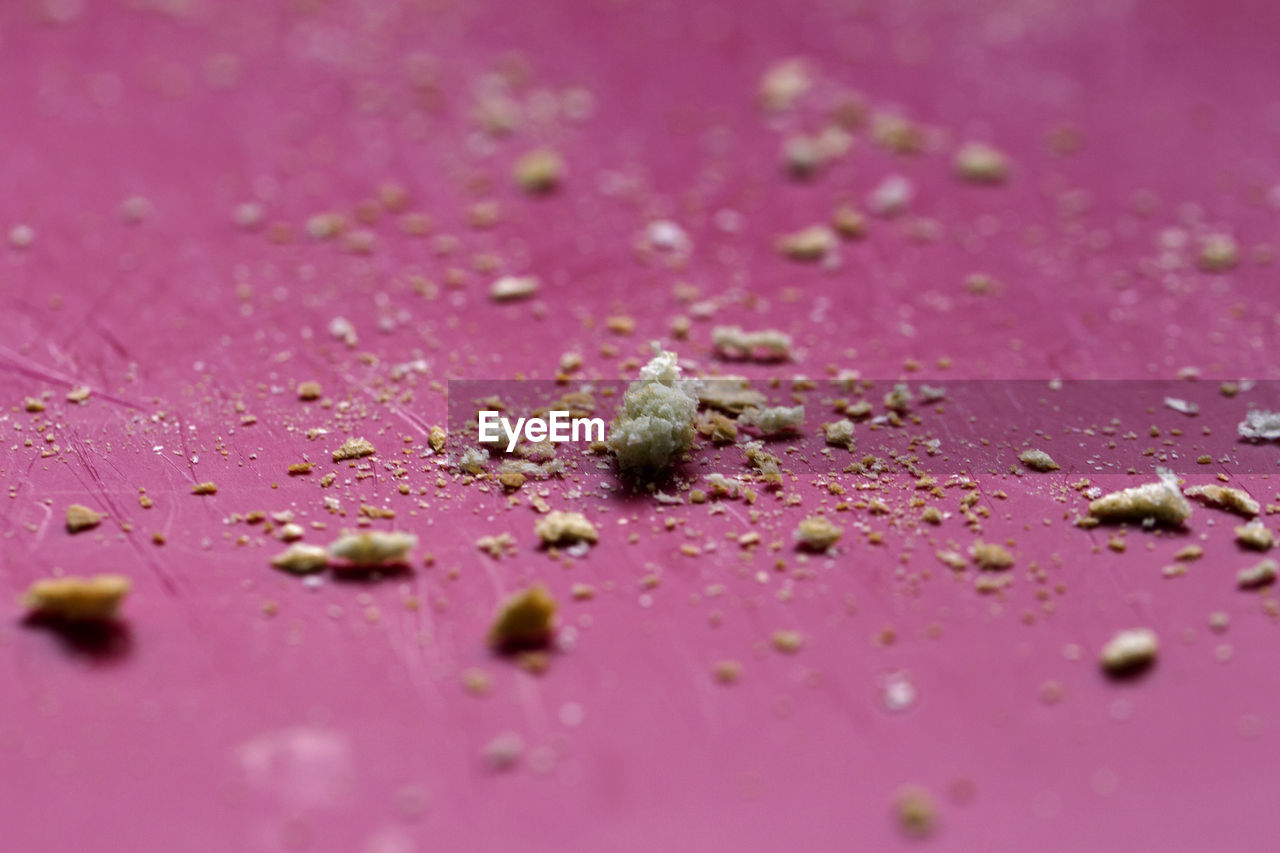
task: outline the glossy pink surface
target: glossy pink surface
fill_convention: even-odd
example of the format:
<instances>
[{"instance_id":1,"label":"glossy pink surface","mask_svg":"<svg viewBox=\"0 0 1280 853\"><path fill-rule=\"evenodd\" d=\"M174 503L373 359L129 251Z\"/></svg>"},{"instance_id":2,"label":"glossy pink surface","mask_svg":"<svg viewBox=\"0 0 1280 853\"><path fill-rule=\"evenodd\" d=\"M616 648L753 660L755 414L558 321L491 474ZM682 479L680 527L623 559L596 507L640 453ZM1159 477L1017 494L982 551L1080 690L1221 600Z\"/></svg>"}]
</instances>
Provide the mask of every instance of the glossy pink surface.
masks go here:
<instances>
[{"instance_id":1,"label":"glossy pink surface","mask_svg":"<svg viewBox=\"0 0 1280 853\"><path fill-rule=\"evenodd\" d=\"M799 479L759 501L762 546L746 553L724 536L752 529L744 503L671 507L613 490L618 477L591 457L544 490L553 507L587 511L602 537L586 557L556 559L537 550L527 484L518 507L423 456L428 427L444 421L446 379L554 376L562 352L582 352L585 377L631 377L649 339L660 338L701 370L825 378L828 365L892 379L914 358L921 378L1171 378L1190 366L1206 379L1277 376L1274 251L1280 179L1280 7L1270 3L1050 2L218 2L9 2L0 9L0 227L34 229L29 247L0 246L0 472L9 488L0 522L0 601L52 573L122 572L134 579L120 634L105 648L77 648L56 632L25 624L17 604L0 628L0 832L5 850L645 850L1262 850L1272 845L1280 738L1272 594L1236 590L1235 571L1257 560L1231 542L1232 516L1199 508L1185 534L1128 532L1126 553L1107 551L1108 532L1071 527L1085 500L1061 486L1091 472L980 477L986 541L1015 540L1013 582L1001 597L982 596L934 559L934 550L972 544L950 489L938 505L953 514L936 530L853 508L837 555L800 557L789 542L797 520L835 502L826 479L857 488L854 475ZM266 565L282 545L233 513L294 511L312 543L326 544L366 503L397 511L375 527L413 531L423 540L409 574L367 583L327 580L313 591ZM777 154L787 133L821 130L824 103L848 89L931 127L931 154L895 157L859 131L851 152L808 183L783 176ZM780 258L773 241L868 193L891 173L909 177L917 192L909 216L871 222L867 239L843 244L835 270ZM536 578L561 598L564 647L540 677L490 654L483 639L496 601ZM313 214L354 209L392 181L435 223L431 237L406 236L384 211L364 255L306 234ZM798 343L795 363L768 367L717 363L709 347L711 324L783 328ZM1098 649L1118 628L1157 629L1161 660L1133 683L1110 683L1096 667ZM761 73L791 55L810 58L821 82L795 112L769 119L756 102ZM968 138L997 143L1013 161L1007 186L974 188L952 176L951 151ZM539 144L562 152L569 172L559 193L529 200L510 184L511 163ZM510 137L489 138L471 116L501 69L525 119ZM901 785L930 791L938 821L929 839L906 838L892 812ZM693 245L683 266L635 248L651 221L679 222ZM1242 261L1225 275L1196 270L1198 242L1211 232L1235 235ZM684 342L670 339L682 281L717 308ZM349 425L380 448L366 477L329 459ZM496 306L486 288L505 272L542 278L536 300ZM61 514L74 501L110 514L96 531L68 536ZM515 767L490 769L484 748L509 731L526 745ZM1228 435L1247 403L1209 395L1216 434ZM1198 432L1201 423L1163 409L1121 431L1177 427ZM469 205L496 198L501 221L489 230L468 227ZM1085 141L1077 154L1054 153L1046 137L1069 122ZM474 540L508 531L517 554L493 561ZM1180 579L1160 573L1192 541L1206 550ZM775 629L801 630L805 648L784 656L768 644ZM887 711L883 690L897 680L915 690L909 709ZM297 382L319 380L335 408L296 400ZM1233 477L1262 501L1277 500L1275 479ZM261 228L237 227L232 211L251 200L262 207ZM992 295L968 293L963 279L981 271L1002 283ZM740 683L716 684L713 664L741 661ZM472 667L493 679L485 698L461 686ZM607 333L604 316L633 316L634 336ZM354 348L329 335L335 316L356 328ZM885 496L905 508L911 481L896 480ZM46 412L27 414L22 400L48 392ZM304 457L318 463L309 477L284 473ZM572 600L573 583L594 584L594 600ZM1209 630L1210 613L1230 614L1225 634ZM63 399L80 385L93 389L84 406ZM276 222L292 229L289 243L267 239Z\"/></svg>"}]
</instances>

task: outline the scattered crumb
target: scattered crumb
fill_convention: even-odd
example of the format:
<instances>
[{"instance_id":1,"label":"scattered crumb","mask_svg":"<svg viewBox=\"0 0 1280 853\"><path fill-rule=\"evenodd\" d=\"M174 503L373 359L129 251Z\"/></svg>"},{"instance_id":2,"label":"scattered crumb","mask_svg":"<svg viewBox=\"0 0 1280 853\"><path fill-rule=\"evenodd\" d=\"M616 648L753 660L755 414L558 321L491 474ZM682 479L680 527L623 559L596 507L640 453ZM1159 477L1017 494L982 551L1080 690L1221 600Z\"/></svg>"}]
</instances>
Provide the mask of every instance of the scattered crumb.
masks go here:
<instances>
[{"instance_id":1,"label":"scattered crumb","mask_svg":"<svg viewBox=\"0 0 1280 853\"><path fill-rule=\"evenodd\" d=\"M403 532L390 532L374 531L365 533L344 535L330 544L328 552L331 557L346 561L351 567L364 569L397 564L404 562L408 554L417 544L417 537Z\"/></svg>"},{"instance_id":2,"label":"scattered crumb","mask_svg":"<svg viewBox=\"0 0 1280 853\"><path fill-rule=\"evenodd\" d=\"M500 606L489 632L489 642L492 647L501 651L507 651L546 646L551 640L557 608L556 603L545 586L541 584L536 584L509 597Z\"/></svg>"},{"instance_id":3,"label":"scattered crumb","mask_svg":"<svg viewBox=\"0 0 1280 853\"><path fill-rule=\"evenodd\" d=\"M1018 459L1029 469L1040 472L1046 472L1061 469L1049 454L1042 450L1036 449L1028 449L1021 452Z\"/></svg>"},{"instance_id":4,"label":"scattered crumb","mask_svg":"<svg viewBox=\"0 0 1280 853\"><path fill-rule=\"evenodd\" d=\"M776 630L771 636L771 643L774 649L782 653L793 654L799 652L803 647L804 642L802 634L798 631L786 630Z\"/></svg>"},{"instance_id":5,"label":"scattered crumb","mask_svg":"<svg viewBox=\"0 0 1280 853\"><path fill-rule=\"evenodd\" d=\"M1227 510L1246 517L1252 517L1258 515L1261 510L1259 503L1242 490L1209 484L1207 485L1190 487L1183 490L1183 494L1192 497L1198 498L1207 505Z\"/></svg>"},{"instance_id":6,"label":"scattered crumb","mask_svg":"<svg viewBox=\"0 0 1280 853\"><path fill-rule=\"evenodd\" d=\"M270 564L274 567L295 574L309 574L322 570L328 563L329 553L325 548L301 544L295 544L271 559Z\"/></svg>"},{"instance_id":7,"label":"scattered crumb","mask_svg":"<svg viewBox=\"0 0 1280 853\"><path fill-rule=\"evenodd\" d=\"M1004 182L1008 178L1009 168L1008 158L1004 153L989 144L978 142L964 144L956 153L954 163L956 174L963 179L975 183L996 184Z\"/></svg>"},{"instance_id":8,"label":"scattered crumb","mask_svg":"<svg viewBox=\"0 0 1280 853\"><path fill-rule=\"evenodd\" d=\"M1264 559L1255 566L1240 570L1237 574L1237 584L1242 589L1254 589L1269 585L1275 582L1278 570L1278 565L1274 559Z\"/></svg>"},{"instance_id":9,"label":"scattered crumb","mask_svg":"<svg viewBox=\"0 0 1280 853\"><path fill-rule=\"evenodd\" d=\"M1012 567L1015 561L1013 555L1005 548L998 544L979 541L973 544L969 550L972 560L979 569L991 571L1000 571Z\"/></svg>"},{"instance_id":10,"label":"scattered crumb","mask_svg":"<svg viewBox=\"0 0 1280 853\"><path fill-rule=\"evenodd\" d=\"M712 329L712 342L718 352L734 357L757 358L764 360L781 360L791 358L792 341L790 336L778 330L770 329L748 332L744 332L739 326L717 326Z\"/></svg>"},{"instance_id":11,"label":"scattered crumb","mask_svg":"<svg viewBox=\"0 0 1280 853\"><path fill-rule=\"evenodd\" d=\"M517 185L528 194L535 195L549 193L558 187L562 181L566 170L564 162L560 155L549 149L537 149L524 155L516 162L513 172Z\"/></svg>"},{"instance_id":12,"label":"scattered crumb","mask_svg":"<svg viewBox=\"0 0 1280 853\"><path fill-rule=\"evenodd\" d=\"M631 383L625 393L608 440L608 447L615 455L622 469L655 473L668 468L693 446L698 400L686 382L681 382L677 354L658 350L653 358L640 372L640 380Z\"/></svg>"},{"instance_id":13,"label":"scattered crumb","mask_svg":"<svg viewBox=\"0 0 1280 853\"><path fill-rule=\"evenodd\" d=\"M129 579L120 575L104 574L88 578L72 577L45 579L34 582L28 589L24 597L24 604L32 613L51 618L72 621L102 621L114 618L121 603L132 587Z\"/></svg>"},{"instance_id":14,"label":"scattered crumb","mask_svg":"<svg viewBox=\"0 0 1280 853\"><path fill-rule=\"evenodd\" d=\"M1248 548L1264 551L1268 550L1274 545L1274 538L1271 530L1265 526L1261 519L1255 519L1248 523L1234 528L1237 541L1242 545Z\"/></svg>"},{"instance_id":15,"label":"scattered crumb","mask_svg":"<svg viewBox=\"0 0 1280 853\"><path fill-rule=\"evenodd\" d=\"M739 426L751 426L759 430L762 434L770 436L785 433L798 431L803 424L805 410L803 404L792 407L783 406L746 409L739 417L737 422Z\"/></svg>"},{"instance_id":16,"label":"scattered crumb","mask_svg":"<svg viewBox=\"0 0 1280 853\"><path fill-rule=\"evenodd\" d=\"M825 551L839 541L843 533L843 529L833 523L824 516L819 515L807 518L801 521L794 532L794 538L800 546L818 551Z\"/></svg>"},{"instance_id":17,"label":"scattered crumb","mask_svg":"<svg viewBox=\"0 0 1280 853\"><path fill-rule=\"evenodd\" d=\"M305 401L312 401L318 399L322 396L322 386L317 381L304 381L297 386L297 394L299 399Z\"/></svg>"},{"instance_id":18,"label":"scattered crumb","mask_svg":"<svg viewBox=\"0 0 1280 853\"><path fill-rule=\"evenodd\" d=\"M937 808L933 799L925 790L914 786L909 786L902 789L897 793L894 809L898 825L902 832L910 836L919 838L931 835L937 825Z\"/></svg>"},{"instance_id":19,"label":"scattered crumb","mask_svg":"<svg viewBox=\"0 0 1280 853\"><path fill-rule=\"evenodd\" d=\"M540 287L540 280L535 276L509 276L501 277L493 282L490 288L490 296L495 301L512 301L527 298L536 294Z\"/></svg>"},{"instance_id":20,"label":"scattered crumb","mask_svg":"<svg viewBox=\"0 0 1280 853\"><path fill-rule=\"evenodd\" d=\"M814 261L821 260L837 248L837 236L831 228L825 225L814 225L783 236L777 242L777 249L782 255L793 260L806 261Z\"/></svg>"},{"instance_id":21,"label":"scattered crumb","mask_svg":"<svg viewBox=\"0 0 1280 853\"><path fill-rule=\"evenodd\" d=\"M1100 659L1102 667L1110 675L1119 677L1132 674L1147 668L1155 661L1158 650L1158 638L1154 631L1144 628L1119 631L1102 649Z\"/></svg>"},{"instance_id":22,"label":"scattered crumb","mask_svg":"<svg viewBox=\"0 0 1280 853\"><path fill-rule=\"evenodd\" d=\"M103 515L87 507L77 504L71 504L66 508L65 519L66 529L73 534L96 527L101 522Z\"/></svg>"},{"instance_id":23,"label":"scattered crumb","mask_svg":"<svg viewBox=\"0 0 1280 853\"><path fill-rule=\"evenodd\" d=\"M1192 507L1178 488L1176 475L1165 469L1159 469L1159 481L1110 493L1090 502L1089 511L1091 516L1102 521L1125 521L1140 522L1149 518L1160 524L1171 526L1180 526L1192 515Z\"/></svg>"},{"instance_id":24,"label":"scattered crumb","mask_svg":"<svg viewBox=\"0 0 1280 853\"><path fill-rule=\"evenodd\" d=\"M193 485L191 493L197 495L212 495L217 493L218 489L217 485L213 482L204 482Z\"/></svg>"},{"instance_id":25,"label":"scattered crumb","mask_svg":"<svg viewBox=\"0 0 1280 853\"><path fill-rule=\"evenodd\" d=\"M333 461L338 462L370 456L376 454L376 449L373 444L363 437L352 437L333 453Z\"/></svg>"},{"instance_id":26,"label":"scattered crumb","mask_svg":"<svg viewBox=\"0 0 1280 853\"><path fill-rule=\"evenodd\" d=\"M538 519L535 525L535 532L544 545L570 544L578 542L596 543L598 539L598 533L594 525L580 512L553 511Z\"/></svg>"}]
</instances>

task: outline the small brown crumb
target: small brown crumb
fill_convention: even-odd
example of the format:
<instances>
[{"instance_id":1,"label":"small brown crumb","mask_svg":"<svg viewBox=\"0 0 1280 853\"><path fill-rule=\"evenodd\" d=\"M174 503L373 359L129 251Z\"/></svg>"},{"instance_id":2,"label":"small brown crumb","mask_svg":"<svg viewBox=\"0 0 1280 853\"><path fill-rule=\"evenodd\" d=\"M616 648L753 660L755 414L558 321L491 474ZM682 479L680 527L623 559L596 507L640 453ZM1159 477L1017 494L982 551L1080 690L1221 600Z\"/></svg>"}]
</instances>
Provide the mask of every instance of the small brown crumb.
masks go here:
<instances>
[{"instance_id":1,"label":"small brown crumb","mask_svg":"<svg viewBox=\"0 0 1280 853\"><path fill-rule=\"evenodd\" d=\"M65 515L65 521L68 532L73 534L96 527L101 522L103 515L87 507L77 504L72 504L67 507Z\"/></svg>"},{"instance_id":2,"label":"small brown crumb","mask_svg":"<svg viewBox=\"0 0 1280 853\"><path fill-rule=\"evenodd\" d=\"M1174 555L1174 559L1180 561L1192 561L1200 559L1203 555L1203 548L1198 545L1189 545L1177 551Z\"/></svg>"},{"instance_id":3,"label":"small brown crumb","mask_svg":"<svg viewBox=\"0 0 1280 853\"><path fill-rule=\"evenodd\" d=\"M508 491L514 491L519 489L525 484L526 480L525 475L517 471L502 471L498 476L499 483Z\"/></svg>"},{"instance_id":4,"label":"small brown crumb","mask_svg":"<svg viewBox=\"0 0 1280 853\"><path fill-rule=\"evenodd\" d=\"M337 450L333 454L333 460L337 462L370 456L376 454L376 449L373 444L363 437L354 437L349 439Z\"/></svg>"},{"instance_id":5,"label":"small brown crumb","mask_svg":"<svg viewBox=\"0 0 1280 853\"><path fill-rule=\"evenodd\" d=\"M957 176L967 181L975 183L992 184L1002 183L1008 178L1009 170L1008 158L1004 153L989 144L977 142L972 142L964 145L956 152L954 165Z\"/></svg>"},{"instance_id":6,"label":"small brown crumb","mask_svg":"<svg viewBox=\"0 0 1280 853\"><path fill-rule=\"evenodd\" d=\"M40 398L29 397L24 400L24 408L27 413L37 413L45 411L45 403Z\"/></svg>"},{"instance_id":7,"label":"small brown crumb","mask_svg":"<svg viewBox=\"0 0 1280 853\"><path fill-rule=\"evenodd\" d=\"M217 485L213 482L204 482L193 485L191 493L195 495L212 495L217 493L218 489Z\"/></svg>"},{"instance_id":8,"label":"small brown crumb","mask_svg":"<svg viewBox=\"0 0 1280 853\"><path fill-rule=\"evenodd\" d=\"M500 606L489 632L489 645L499 651L514 651L522 649L544 647L551 641L557 608L556 603L545 586L539 583L509 597Z\"/></svg>"},{"instance_id":9,"label":"small brown crumb","mask_svg":"<svg viewBox=\"0 0 1280 853\"><path fill-rule=\"evenodd\" d=\"M306 381L299 384L297 390L298 399L305 401L312 401L318 399L322 396L322 387L317 381Z\"/></svg>"},{"instance_id":10,"label":"small brown crumb","mask_svg":"<svg viewBox=\"0 0 1280 853\"><path fill-rule=\"evenodd\" d=\"M437 453L442 452L446 444L447 434L445 430L438 425L434 425L430 428L428 441L433 451Z\"/></svg>"},{"instance_id":11,"label":"small brown crumb","mask_svg":"<svg viewBox=\"0 0 1280 853\"><path fill-rule=\"evenodd\" d=\"M290 476L295 476L309 474L313 469L315 463L309 462L289 464L287 471Z\"/></svg>"},{"instance_id":12,"label":"small brown crumb","mask_svg":"<svg viewBox=\"0 0 1280 853\"><path fill-rule=\"evenodd\" d=\"M24 598L24 604L32 613L49 618L71 621L102 621L114 618L120 604L131 588L130 579L118 575L104 574L89 578L69 577L38 580L29 587Z\"/></svg>"}]
</instances>

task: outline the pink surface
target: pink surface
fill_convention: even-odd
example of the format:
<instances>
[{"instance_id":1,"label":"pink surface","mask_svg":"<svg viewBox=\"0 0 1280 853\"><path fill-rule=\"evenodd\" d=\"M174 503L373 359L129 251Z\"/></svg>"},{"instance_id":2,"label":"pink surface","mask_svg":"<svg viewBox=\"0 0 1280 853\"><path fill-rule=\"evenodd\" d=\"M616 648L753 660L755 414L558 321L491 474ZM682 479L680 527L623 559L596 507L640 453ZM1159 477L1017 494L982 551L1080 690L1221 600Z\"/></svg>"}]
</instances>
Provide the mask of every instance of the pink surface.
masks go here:
<instances>
[{"instance_id":1,"label":"pink surface","mask_svg":"<svg viewBox=\"0 0 1280 853\"><path fill-rule=\"evenodd\" d=\"M1272 268L1280 146L1276 5L1173 2L919 3L221 3L4 3L0 20L0 226L35 229L29 248L0 247L0 469L10 489L0 525L0 600L53 573L124 572L136 584L113 645L89 651L13 616L0 627L0 826L6 850L849 850L909 846L891 814L896 791L910 783L934 795L939 824L924 845L957 850L1261 850L1271 846L1277 760L1275 618L1233 575L1256 560L1231 542L1232 517L1199 508L1186 534L1128 532L1126 553L1106 550L1107 531L1076 530L1078 470L1031 479L983 473L984 540L1015 540L1014 582L1001 597L981 596L932 557L937 548L971 544L951 490L937 504L954 515L935 531L853 509L836 557L799 556L788 543L799 518L835 503L825 479L856 488L854 475L790 480L753 529L740 502L720 514L607 491L618 478L591 458L545 491L553 507L586 511L602 531L588 556L558 561L537 550L527 484L518 507L422 457L428 426L444 422L446 379L554 376L561 352L582 352L585 377L629 378L647 340L660 337L700 369L821 378L829 366L892 379L916 358L920 377L1165 378L1191 366L1204 378L1273 377L1279 301ZM282 545L232 514L292 510L323 545L364 505L386 505L423 542L411 574L309 590L266 564ZM783 177L777 151L787 132L819 129L823 99L848 88L934 128L937 153L897 158L860 133L852 152L809 183ZM489 653L483 638L496 601L533 578L545 581L562 600L565 647L539 677ZM836 270L781 259L773 239L858 201L890 173L910 177L918 192L910 216L872 222L867 240L842 245ZM390 180L436 223L431 238L406 237L384 213L367 255L306 236L312 214L353 210ZM790 331L799 356L783 368L718 364L709 350L712 323ZM822 82L794 114L768 119L755 101L761 72L790 55L811 58ZM1161 633L1160 663L1134 683L1107 682L1094 662L1113 631L1139 625ZM965 139L988 139L1010 153L1014 176L1004 188L967 187L952 177L950 152ZM542 143L562 151L570 172L559 194L528 200L510 185L511 162ZM510 138L487 138L471 120L476 98L504 68L527 117ZM651 220L680 222L694 248L680 269L634 247ZM1207 233L1233 233L1243 251L1239 268L1215 277L1195 270L1196 242ZM669 339L681 281L719 306L684 342ZM486 298L490 280L505 272L541 276L538 300L499 307ZM328 460L348 429L379 446L368 478ZM481 758L485 745L509 731L527 745L518 766L496 773ZM69 537L61 513L74 501L111 515L97 531ZM1226 436L1248 402L1209 395L1207 416ZM882 687L897 672L916 688L911 709L887 712ZM1121 426L1138 432L1201 425L1161 409ZM1052 153L1045 137L1069 121L1086 141L1072 156ZM1179 579L1159 572L1190 541L1207 553ZM496 228L469 228L467 206L491 198L501 206ZM518 554L495 562L473 542L508 531ZM805 634L798 655L773 652L768 637L782 627ZM235 227L231 211L249 200L262 204L263 228ZM335 408L298 402L295 384L318 379ZM1258 473L1233 479L1266 503L1280 488ZM710 670L722 658L743 663L741 683L717 685ZM979 270L1002 282L995 295L971 295L962 281ZM725 534L751 529L767 544L745 558ZM565 116L565 92L591 93L589 117ZM150 204L143 222L124 222L121 202L140 195ZM463 690L470 667L493 678L487 698ZM905 508L911 481L896 480L876 495ZM359 332L353 349L328 334L338 315ZM630 338L602 329L612 313L636 318ZM49 391L47 412L28 415L22 400ZM922 217L937 226L934 242L911 239ZM291 243L268 241L270 223L289 223ZM570 600L572 583L596 585L594 601ZM79 384L94 391L83 407L62 399ZM319 463L307 478L284 473L304 457ZM40 8L75 12L62 24L43 22ZM1208 630L1215 611L1232 617L1225 635ZM716 225L723 209L741 216L735 232ZM1047 681L1062 685L1060 703L1041 700ZM200 481L217 482L217 496L189 494Z\"/></svg>"}]
</instances>

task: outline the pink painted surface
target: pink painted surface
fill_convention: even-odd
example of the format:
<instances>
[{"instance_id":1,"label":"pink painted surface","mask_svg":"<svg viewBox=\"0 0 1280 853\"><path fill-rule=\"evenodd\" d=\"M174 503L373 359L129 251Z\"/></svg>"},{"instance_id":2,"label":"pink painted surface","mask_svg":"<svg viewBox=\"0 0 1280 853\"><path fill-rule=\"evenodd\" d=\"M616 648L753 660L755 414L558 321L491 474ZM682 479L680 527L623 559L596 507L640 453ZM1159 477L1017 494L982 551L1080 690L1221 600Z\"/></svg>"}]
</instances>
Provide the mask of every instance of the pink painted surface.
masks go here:
<instances>
[{"instance_id":1,"label":"pink painted surface","mask_svg":"<svg viewBox=\"0 0 1280 853\"><path fill-rule=\"evenodd\" d=\"M828 3L712 2L191 3L44 3L76 14L50 25L36 3L4 3L0 18L0 225L35 229L29 248L0 247L0 469L9 487L0 528L0 599L13 602L31 581L54 572L121 571L135 581L116 644L91 654L13 616L0 627L0 826L6 850L888 850L917 843L954 850L1265 850L1274 836L1277 746L1276 621L1233 578L1252 559L1230 542L1231 517L1199 509L1186 535L1130 533L1123 555L1063 519L1084 506L1063 477L983 479L987 541L1016 540L1015 581L1001 599L980 596L933 559L934 549L973 541L957 517L924 533L854 509L838 556L801 560L789 547L744 559L725 533L750 530L744 505L661 507L645 497L600 495L615 474L590 462L546 490L553 506L588 511L602 542L570 568L536 550L531 508L456 482L422 454L427 426L444 421L445 379L553 375L562 351L582 351L585 375L614 378L687 307L672 291L684 280L721 305L677 350L708 370L710 323L781 327L797 338L797 363L744 373L822 376L828 365L894 378L913 357L926 377L1171 378L1185 366L1208 378L1273 377L1279 299L1264 254L1275 239L1280 178L1279 7L1265 2ZM324 496L396 509L379 527L414 531L436 560L398 579L307 588L266 566L280 544L231 514L292 510L322 544L345 522L324 510ZM822 94L848 88L937 129L938 154L895 158L860 134L852 153L806 184L782 176L777 153L786 132L817 129ZM836 271L780 259L772 242L898 173L916 183L912 217L872 223L868 239L843 245ZM559 594L571 644L540 677L490 655L482 639L496 600L536 577ZM368 255L305 234L313 213L353 210L390 180L436 222L433 238L405 237L386 213ZM823 82L793 115L766 120L754 96L763 69L789 55L811 58ZM1108 683L1094 661L1113 631L1142 624L1161 632L1160 663L1136 683ZM518 53L526 70L512 90L527 118L510 138L486 138L471 119L477 92ZM949 151L969 137L998 143L1014 163L1008 186L976 189L953 179ZM511 162L540 143L562 151L570 171L561 193L531 201L510 186ZM761 498L763 541L785 540L802 514L837 501L811 478L788 484L801 508ZM637 236L660 217L681 223L695 247L682 270L636 255ZM939 824L923 843L903 837L891 809L904 783L932 792ZM1206 232L1234 234L1242 263L1225 276L1195 270L1195 242ZM327 461L350 423L380 447L369 478ZM487 284L500 272L540 275L540 303L491 304ZM504 731L527 745L518 766L495 773L480 755ZM111 514L97 531L69 537L60 521L71 501ZM910 710L884 710L883 679L904 671L917 694ZM1207 552L1181 579L1161 577L1174 552L1194 540ZM1086 141L1071 157L1051 152L1045 136L1069 121ZM497 198L502 221L487 231L467 227L468 205ZM298 402L292 388L312 378L349 411ZM507 530L520 552L494 562L473 541ZM806 647L791 657L768 648L776 628L802 630ZM565 92L587 90L595 109L580 121L563 114ZM249 200L262 204L264 228L237 228L231 211ZM982 270L1004 285L991 297L968 294L962 280ZM743 662L740 684L714 684L710 668L724 658ZM494 680L488 697L468 694L461 673L478 666ZM1194 425L1165 410L1124 429ZM1214 416L1228 433L1246 402L1221 400ZM338 315L359 332L354 350L328 335ZM1260 475L1238 479L1265 503L1280 489ZM604 332L607 314L635 317L634 337ZM128 224L120 204L144 196L151 214ZM933 243L909 238L915 216L937 223ZM422 54L434 56L432 88L413 85ZM48 391L48 411L28 415L21 401ZM266 225L290 224L291 243L270 243ZM303 457L320 463L309 478L284 474ZM571 601L572 583L596 585L594 601ZM62 400L77 384L94 390L83 407ZM1231 615L1225 635L1208 630L1213 611ZM736 232L716 226L720 210L740 214ZM1045 682L1062 684L1060 703L1041 701ZM192 483L212 480L217 496L191 496ZM453 255L437 253L439 234L457 237ZM1138 191L1155 200L1146 216L1134 212ZM474 271L480 254L496 257L496 272ZM719 546L691 559L684 543ZM852 528L883 531L882 547Z\"/></svg>"}]
</instances>

